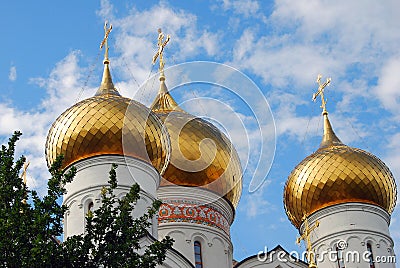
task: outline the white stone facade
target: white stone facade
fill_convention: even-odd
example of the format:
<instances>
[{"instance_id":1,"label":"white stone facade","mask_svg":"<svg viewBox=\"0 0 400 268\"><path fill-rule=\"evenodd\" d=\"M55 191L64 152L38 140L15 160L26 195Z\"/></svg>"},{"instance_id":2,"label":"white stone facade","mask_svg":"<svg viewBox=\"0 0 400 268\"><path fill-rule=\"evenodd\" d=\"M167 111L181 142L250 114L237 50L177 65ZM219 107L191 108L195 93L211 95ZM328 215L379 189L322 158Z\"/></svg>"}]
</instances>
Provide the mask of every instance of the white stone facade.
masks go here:
<instances>
[{"instance_id":1,"label":"white stone facade","mask_svg":"<svg viewBox=\"0 0 400 268\"><path fill-rule=\"evenodd\" d=\"M158 198L162 200L171 211L164 215L162 208L160 209L158 230L160 239L166 236L171 236L175 241L173 247L194 264L195 260L194 244L196 240L201 243L202 267L232 268L232 263L233 247L231 241L229 231L234 215L234 209L228 201L207 190L196 187L164 186L159 189L158 194ZM187 209L190 209L190 214Z\"/></svg>"},{"instance_id":2,"label":"white stone facade","mask_svg":"<svg viewBox=\"0 0 400 268\"><path fill-rule=\"evenodd\" d=\"M166 257L164 261L161 265L158 265L155 267L160 268L194 268L193 264L188 260L178 251L173 248L172 250L168 250L166 254ZM140 241L141 253L142 251L143 253L147 246L151 245L155 241L155 237L145 236Z\"/></svg>"},{"instance_id":3,"label":"white stone facade","mask_svg":"<svg viewBox=\"0 0 400 268\"><path fill-rule=\"evenodd\" d=\"M278 246L273 249L267 252L260 252L256 255L248 257L235 265L234 268L307 268L308 264L298 259L294 256L292 256L280 246Z\"/></svg>"},{"instance_id":4,"label":"white stone facade","mask_svg":"<svg viewBox=\"0 0 400 268\"><path fill-rule=\"evenodd\" d=\"M134 183L138 183L141 189L140 194L140 198L137 202L133 216L141 216L157 197L157 189L160 182L160 176L153 166L143 161L134 158L112 155L103 155L84 159L74 164L77 170L76 175L72 182L66 185L67 193L64 195L63 204L68 206L69 209L64 218L64 238L75 235L84 233L85 217L92 204L94 209L98 208L100 204L100 192L103 186L108 186L109 173L112 163L119 165L116 171L117 175L118 188L113 192L119 197L124 196L129 190ZM149 233L153 236L157 238L157 220L155 216Z\"/></svg>"},{"instance_id":5,"label":"white stone facade","mask_svg":"<svg viewBox=\"0 0 400 268\"><path fill-rule=\"evenodd\" d=\"M370 268L369 255L371 249L376 268L395 268L394 243L389 233L390 216L386 211L377 206L364 203L345 203L331 206L321 209L309 216L309 225L313 226L318 219L319 225L311 234L311 240L313 248L316 254L316 263L319 268L340 268L344 267L348 268L353 267ZM300 228L302 234L304 230L304 223Z\"/></svg>"},{"instance_id":6,"label":"white stone facade","mask_svg":"<svg viewBox=\"0 0 400 268\"><path fill-rule=\"evenodd\" d=\"M161 239L166 236L172 237L175 241L172 250L168 251L165 262L157 267L195 267L194 241L200 242L203 268L232 268L233 248L230 236L230 227L234 219L235 211L230 202L212 192L202 188L194 187L168 186L159 187L161 177L152 165L141 160L129 157L110 155L103 155L84 159L74 164L78 171L73 181L66 185L67 192L64 196L63 203L69 207L64 220L64 238L84 233L85 217L92 203L95 210L100 204L100 192L103 186L108 186L109 174L112 162L118 164L117 173L118 187L115 191L116 195L120 197L124 196L135 182L141 186L140 198L135 207L134 216L142 215L157 197L164 202L157 216L152 219L153 223L149 231L152 237L143 237L143 246L149 245L155 239ZM380 207L364 203L347 203L324 208L311 214L308 219L311 227L318 220L321 224L311 233L311 241L316 254L318 268L349 268L353 267L370 268L367 253L370 246L375 262L375 268L395 268L394 243L389 233L390 215ZM275 268L296 267L303 268L307 267L307 263L289 258L285 261L281 261L278 256L288 256L286 251L279 247L273 253L269 252L268 258L264 261L256 255L249 257L237 264L234 268ZM343 256L340 263L337 259L337 246L341 247L345 245L341 252ZM303 231L304 225L299 229Z\"/></svg>"}]
</instances>

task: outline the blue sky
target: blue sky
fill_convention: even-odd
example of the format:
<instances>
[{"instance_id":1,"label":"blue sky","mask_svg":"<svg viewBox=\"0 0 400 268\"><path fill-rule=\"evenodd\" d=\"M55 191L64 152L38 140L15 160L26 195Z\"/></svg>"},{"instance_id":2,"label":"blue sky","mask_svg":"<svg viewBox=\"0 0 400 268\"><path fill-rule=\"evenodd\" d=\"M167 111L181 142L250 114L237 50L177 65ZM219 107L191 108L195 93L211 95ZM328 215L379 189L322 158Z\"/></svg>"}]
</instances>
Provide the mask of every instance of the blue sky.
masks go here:
<instances>
[{"instance_id":1,"label":"blue sky","mask_svg":"<svg viewBox=\"0 0 400 268\"><path fill-rule=\"evenodd\" d=\"M211 87L194 85L171 92L178 102L185 103L196 97L216 99L231 107L248 128L251 158L244 179L244 189L232 229L235 259L240 260L261 250L280 244L288 250L300 250L295 243L297 232L287 219L282 204L283 186L291 170L304 158L318 148L322 132L322 122L319 105L310 100L317 87L315 80L319 72L332 78L331 86L326 91L331 122L337 134L345 144L369 151L381 158L391 168L399 186L400 170L400 135L398 110L400 101L400 54L398 48L400 41L400 19L397 13L400 7L398 1L325 1L321 0L233 1L122 1L73 1L60 2L50 1L8 1L2 4L0 83L2 87L0 94L0 139L4 143L14 130L21 130L24 134L19 144L19 153L25 153L31 162L28 178L28 185L43 192L47 177L44 155L44 145L48 129L57 116L78 100L93 95L100 82L102 70L102 53L98 48L103 36L103 25L105 18L114 25L110 38L110 52L112 72L115 84L125 96L137 98L148 105L155 96L156 88L137 89L156 69L151 63L159 27L171 35L171 41L165 51L166 66L195 61L211 61L232 66L252 80L269 103L275 122L275 129L251 116L251 108L259 115L268 114L267 106L257 106L257 97L244 97L245 103L232 94ZM253 158L259 155L258 145L263 141L256 132L257 126L276 132L276 146L268 141L262 148L274 156L271 169L262 187L253 193L249 193L248 188L256 163ZM218 118L217 122L227 129L234 143L241 131L216 103L204 101L202 105L185 105L186 109L199 116L226 115L226 120ZM391 232L396 244L396 252L400 257L400 213L397 207L392 217ZM235 143L242 158L245 154L246 145ZM172 85L175 78L167 73L167 85ZM244 87L241 95L246 96L252 89ZM268 170L269 163L262 158L261 165Z\"/></svg>"}]
</instances>

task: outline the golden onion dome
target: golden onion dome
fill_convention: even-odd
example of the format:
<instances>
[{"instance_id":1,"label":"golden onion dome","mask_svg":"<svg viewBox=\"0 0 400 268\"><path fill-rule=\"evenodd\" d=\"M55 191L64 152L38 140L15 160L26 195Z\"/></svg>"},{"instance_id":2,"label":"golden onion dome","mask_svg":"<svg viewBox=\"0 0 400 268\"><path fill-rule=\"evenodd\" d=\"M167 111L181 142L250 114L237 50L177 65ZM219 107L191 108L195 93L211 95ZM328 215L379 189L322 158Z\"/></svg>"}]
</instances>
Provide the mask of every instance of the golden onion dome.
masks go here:
<instances>
[{"instance_id":1,"label":"golden onion dome","mask_svg":"<svg viewBox=\"0 0 400 268\"><path fill-rule=\"evenodd\" d=\"M324 137L318 150L306 158L299 164L295 168L289 176L284 189L284 206L289 219L298 229L301 224L303 216L307 216L316 211L332 205L350 202L357 202L373 204L381 207L386 210L389 214L393 211L396 201L396 197L397 191L394 177L388 167L378 158L370 153L360 149L350 147L345 145L338 139L333 130L328 118L328 113L324 109Z\"/></svg>"},{"instance_id":2,"label":"golden onion dome","mask_svg":"<svg viewBox=\"0 0 400 268\"><path fill-rule=\"evenodd\" d=\"M72 106L58 117L49 130L46 143L46 156L49 167L61 153L64 157L63 168L68 166L80 160L99 155L120 155L138 158L152 164L160 173L164 172L169 159L170 150L168 134L159 118L145 106L128 98L122 97L115 88L110 75L108 58L104 62L104 70L101 84L95 96L81 101Z\"/></svg>"},{"instance_id":3,"label":"golden onion dome","mask_svg":"<svg viewBox=\"0 0 400 268\"><path fill-rule=\"evenodd\" d=\"M200 118L194 116L181 109L169 93L165 83L165 78L162 73L160 80L160 90L150 109L156 113L164 123L169 133L171 145L171 158L163 177L161 184L163 186L174 184L179 186L200 187L210 190L226 198L236 207L240 199L242 188L242 171L240 161L237 153L234 147L228 138L217 128L212 124Z\"/></svg>"}]
</instances>

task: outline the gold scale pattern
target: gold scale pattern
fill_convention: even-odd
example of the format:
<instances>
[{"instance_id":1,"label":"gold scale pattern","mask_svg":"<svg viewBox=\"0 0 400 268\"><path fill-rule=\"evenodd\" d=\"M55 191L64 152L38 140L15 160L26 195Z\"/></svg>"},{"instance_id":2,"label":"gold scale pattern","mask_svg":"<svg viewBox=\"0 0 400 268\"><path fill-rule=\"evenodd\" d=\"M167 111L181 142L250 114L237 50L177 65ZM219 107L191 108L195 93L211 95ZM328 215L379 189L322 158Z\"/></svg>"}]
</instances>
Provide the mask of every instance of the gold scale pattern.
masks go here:
<instances>
[{"instance_id":1,"label":"gold scale pattern","mask_svg":"<svg viewBox=\"0 0 400 268\"><path fill-rule=\"evenodd\" d=\"M320 209L331 205L349 202L361 202L374 204L384 208L389 214L393 211L396 201L396 187L394 177L386 165L379 159L375 156L363 150L343 145L321 148L314 153L303 160L291 173L286 183L284 193L284 201L285 209L289 218L298 229L304 214L308 215Z\"/></svg>"},{"instance_id":2,"label":"gold scale pattern","mask_svg":"<svg viewBox=\"0 0 400 268\"><path fill-rule=\"evenodd\" d=\"M185 186L202 187L224 196L236 207L240 199L242 188L242 173L240 161L236 151L230 141L220 130L210 123L185 112L175 111L170 112L155 112L164 123L170 135L171 147L171 159L164 175L161 185L169 185L172 183L176 185Z\"/></svg>"},{"instance_id":3,"label":"gold scale pattern","mask_svg":"<svg viewBox=\"0 0 400 268\"><path fill-rule=\"evenodd\" d=\"M161 173L165 170L168 160L170 152L168 134L160 121L155 114L150 111L147 107L135 101L121 96L118 94L96 94L96 96L86 99L74 105L61 114L53 124L49 132L46 143L46 152L47 162L49 166L54 162L57 155L64 154L63 168L67 167L75 162L92 156L109 154L114 155L122 155L135 157L150 163Z\"/></svg>"}]
</instances>

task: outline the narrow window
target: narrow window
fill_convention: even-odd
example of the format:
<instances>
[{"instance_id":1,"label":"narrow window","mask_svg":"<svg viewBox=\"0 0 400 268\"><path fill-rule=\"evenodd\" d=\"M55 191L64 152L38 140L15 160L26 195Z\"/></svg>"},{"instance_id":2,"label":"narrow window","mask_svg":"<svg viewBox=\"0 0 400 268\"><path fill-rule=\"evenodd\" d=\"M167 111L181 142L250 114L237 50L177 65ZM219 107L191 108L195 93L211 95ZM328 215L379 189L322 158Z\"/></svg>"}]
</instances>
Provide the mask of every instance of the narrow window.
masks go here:
<instances>
[{"instance_id":1,"label":"narrow window","mask_svg":"<svg viewBox=\"0 0 400 268\"><path fill-rule=\"evenodd\" d=\"M203 268L202 260L201 243L199 241L195 241L194 244L195 261L195 267L198 268Z\"/></svg>"},{"instance_id":2,"label":"narrow window","mask_svg":"<svg viewBox=\"0 0 400 268\"><path fill-rule=\"evenodd\" d=\"M375 268L373 256L372 249L372 247L370 243L367 243L367 250L369 253L369 260L370 268Z\"/></svg>"},{"instance_id":3,"label":"narrow window","mask_svg":"<svg viewBox=\"0 0 400 268\"><path fill-rule=\"evenodd\" d=\"M340 247L336 247L336 251L337 257L338 267L341 268L345 268L343 254L343 250L341 249L338 248Z\"/></svg>"}]
</instances>

